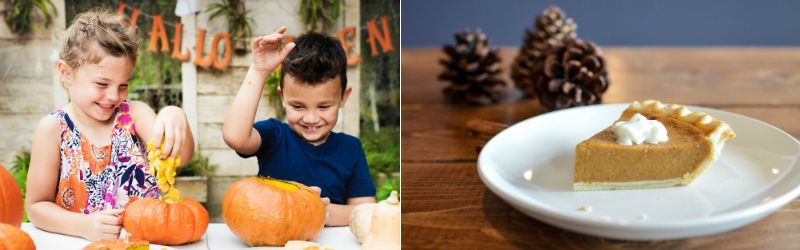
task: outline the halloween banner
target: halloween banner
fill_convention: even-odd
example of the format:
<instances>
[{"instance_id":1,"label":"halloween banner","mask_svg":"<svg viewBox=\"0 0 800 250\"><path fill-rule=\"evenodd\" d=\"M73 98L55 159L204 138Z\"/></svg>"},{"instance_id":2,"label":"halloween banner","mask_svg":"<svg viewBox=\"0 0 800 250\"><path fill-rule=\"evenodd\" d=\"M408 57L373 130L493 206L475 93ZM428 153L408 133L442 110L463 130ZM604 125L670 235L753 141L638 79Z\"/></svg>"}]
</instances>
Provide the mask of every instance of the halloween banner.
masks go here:
<instances>
[{"instance_id":1,"label":"halloween banner","mask_svg":"<svg viewBox=\"0 0 800 250\"><path fill-rule=\"evenodd\" d=\"M192 63L205 68L213 68L223 70L228 66L231 60L231 39L232 35L227 33L218 33L213 36L210 49L206 54L204 47L206 30L198 28L196 43L193 48L195 57ZM151 52L172 52L170 58L186 62L191 59L191 49L186 48L184 53L180 52L183 24L179 22L174 23L175 30L173 39L168 39L163 20L162 15L152 15L152 28L148 33L150 41L147 50ZM371 49L371 56L377 56L394 50L391 39L387 15L366 22L366 27L368 34L367 42ZM347 55L347 65L354 65L361 61L360 55L356 51L351 51L356 45L352 42L347 42L347 38L356 38L356 27L346 27L336 33ZM125 2L120 2L116 14L120 15L124 14L126 8L133 8L130 16L131 22L135 25L141 12L139 8L128 6ZM290 42L296 37L290 36L285 36L285 44ZM218 49L221 42L225 44L224 50ZM381 19L381 28L378 28L377 19ZM220 62L219 53L224 53L224 57ZM160 50L157 43L161 43ZM169 42L172 42L171 50Z\"/></svg>"}]
</instances>

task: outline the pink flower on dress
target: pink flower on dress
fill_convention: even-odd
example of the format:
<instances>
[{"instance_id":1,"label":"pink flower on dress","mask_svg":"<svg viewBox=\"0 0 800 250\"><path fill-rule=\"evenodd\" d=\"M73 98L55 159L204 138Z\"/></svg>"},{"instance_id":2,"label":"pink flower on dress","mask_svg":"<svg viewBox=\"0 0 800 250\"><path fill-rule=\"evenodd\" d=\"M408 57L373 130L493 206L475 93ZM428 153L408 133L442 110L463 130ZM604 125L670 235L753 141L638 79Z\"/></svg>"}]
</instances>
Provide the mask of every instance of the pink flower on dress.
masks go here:
<instances>
[{"instance_id":1,"label":"pink flower on dress","mask_svg":"<svg viewBox=\"0 0 800 250\"><path fill-rule=\"evenodd\" d=\"M119 127L121 128L126 126L132 123L132 119L129 114L126 113L126 114L120 116L118 120L117 121ZM123 105L123 107L127 107L127 105Z\"/></svg>"},{"instance_id":2,"label":"pink flower on dress","mask_svg":"<svg viewBox=\"0 0 800 250\"><path fill-rule=\"evenodd\" d=\"M109 206L113 208L115 204L115 200L113 196L110 192L105 192L104 198L105 202L106 203L111 205Z\"/></svg>"}]
</instances>

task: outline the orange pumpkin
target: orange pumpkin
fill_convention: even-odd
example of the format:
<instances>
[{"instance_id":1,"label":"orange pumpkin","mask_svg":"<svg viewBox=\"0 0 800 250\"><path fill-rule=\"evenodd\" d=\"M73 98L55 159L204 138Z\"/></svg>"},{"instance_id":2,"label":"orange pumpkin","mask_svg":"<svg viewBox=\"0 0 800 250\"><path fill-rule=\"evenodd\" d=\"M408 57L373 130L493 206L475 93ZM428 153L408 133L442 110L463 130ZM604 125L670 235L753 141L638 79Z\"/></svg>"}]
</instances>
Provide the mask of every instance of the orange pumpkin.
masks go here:
<instances>
[{"instance_id":1,"label":"orange pumpkin","mask_svg":"<svg viewBox=\"0 0 800 250\"><path fill-rule=\"evenodd\" d=\"M192 242L201 238L205 233L209 224L209 215L205 208L199 203L193 199L184 197L182 200L172 203L159 199L147 198L139 199L126 205L126 211L122 216L124 229L134 237L152 242L152 243L166 245L177 245Z\"/></svg>"},{"instance_id":2,"label":"orange pumpkin","mask_svg":"<svg viewBox=\"0 0 800 250\"><path fill-rule=\"evenodd\" d=\"M27 233L12 225L0 223L0 249L7 249L30 250L35 250L36 248L33 241Z\"/></svg>"},{"instance_id":3,"label":"orange pumpkin","mask_svg":"<svg viewBox=\"0 0 800 250\"><path fill-rule=\"evenodd\" d=\"M245 243L252 247L257 246L284 246L288 241L293 240L314 241L324 227L326 209L320 195L313 190L300 183L260 177L252 177L234 183L228 190L223 200L223 216L230 230Z\"/></svg>"},{"instance_id":4,"label":"orange pumpkin","mask_svg":"<svg viewBox=\"0 0 800 250\"><path fill-rule=\"evenodd\" d=\"M24 205L21 191L13 176L0 164L0 205L0 223L7 223L20 229L24 212Z\"/></svg>"},{"instance_id":5,"label":"orange pumpkin","mask_svg":"<svg viewBox=\"0 0 800 250\"><path fill-rule=\"evenodd\" d=\"M137 239L133 238L131 234L127 233L124 239L106 240L96 241L85 247L81 250L150 250L149 242L145 240Z\"/></svg>"}]
</instances>

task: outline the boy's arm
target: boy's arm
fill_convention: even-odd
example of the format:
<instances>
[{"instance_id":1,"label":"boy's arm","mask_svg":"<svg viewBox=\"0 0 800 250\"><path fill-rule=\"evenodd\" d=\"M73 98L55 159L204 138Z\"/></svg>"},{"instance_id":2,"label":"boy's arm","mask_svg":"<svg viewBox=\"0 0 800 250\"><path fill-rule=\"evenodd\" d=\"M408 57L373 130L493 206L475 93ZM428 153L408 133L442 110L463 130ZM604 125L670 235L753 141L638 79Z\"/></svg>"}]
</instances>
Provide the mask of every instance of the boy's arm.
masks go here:
<instances>
[{"instance_id":1,"label":"boy's arm","mask_svg":"<svg viewBox=\"0 0 800 250\"><path fill-rule=\"evenodd\" d=\"M347 198L347 205L331 204L327 206L328 211L330 211L330 216L327 221L326 219L325 226L345 226L349 225L349 218L352 211L355 207L361 204L368 203L376 203L376 197L358 197L354 198Z\"/></svg>"},{"instance_id":2,"label":"boy's arm","mask_svg":"<svg viewBox=\"0 0 800 250\"><path fill-rule=\"evenodd\" d=\"M253 60L243 83L232 104L224 121L222 131L224 140L229 147L242 154L246 155L250 155L258 151L261 145L261 138L258 132L253 127L256 112L264 87L265 81L268 76L283 60L294 46L294 43L290 43L285 46L283 51L280 51L279 45L286 28L282 27L274 33L268 36L259 37L255 39L252 46L253 52Z\"/></svg>"},{"instance_id":3,"label":"boy's arm","mask_svg":"<svg viewBox=\"0 0 800 250\"><path fill-rule=\"evenodd\" d=\"M257 109L262 93L267 75L250 67L244 81L231 106L227 114L223 124L222 131L223 138L227 145L237 152L246 155L252 155L261 147L261 138L258 132L253 126Z\"/></svg>"}]
</instances>

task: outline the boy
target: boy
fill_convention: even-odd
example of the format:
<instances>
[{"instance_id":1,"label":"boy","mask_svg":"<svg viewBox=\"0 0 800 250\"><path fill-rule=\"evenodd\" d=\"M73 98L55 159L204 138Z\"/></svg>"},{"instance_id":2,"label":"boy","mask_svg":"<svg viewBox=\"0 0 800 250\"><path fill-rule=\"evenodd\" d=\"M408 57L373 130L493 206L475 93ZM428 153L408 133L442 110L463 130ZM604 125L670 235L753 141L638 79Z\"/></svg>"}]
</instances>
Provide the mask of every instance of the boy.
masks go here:
<instances>
[{"instance_id":1,"label":"boy","mask_svg":"<svg viewBox=\"0 0 800 250\"><path fill-rule=\"evenodd\" d=\"M300 36L280 50L279 45L286 28L282 27L270 36L256 38L253 44L253 55L252 64L240 89L232 104L223 124L223 140L242 157L257 156L259 164L259 175L298 182L308 186L315 186L325 202L329 216L324 224L328 226L348 226L350 213L355 206L364 203L375 203L375 188L370 176L364 153L359 140L351 135L331 132L338 119L338 109L343 107L352 90L346 83L346 56L339 41L323 34L311 33ZM282 65L279 93L286 111L287 125L273 118L253 124L257 108L267 77L278 65Z\"/></svg>"}]
</instances>

